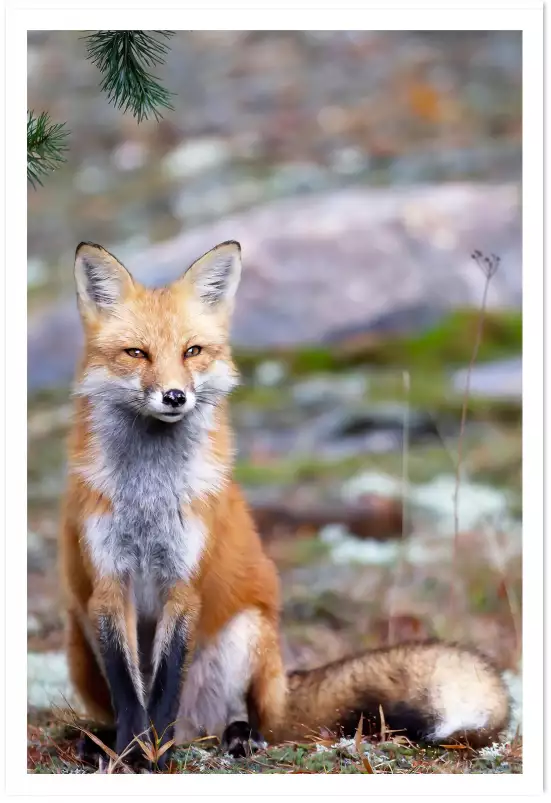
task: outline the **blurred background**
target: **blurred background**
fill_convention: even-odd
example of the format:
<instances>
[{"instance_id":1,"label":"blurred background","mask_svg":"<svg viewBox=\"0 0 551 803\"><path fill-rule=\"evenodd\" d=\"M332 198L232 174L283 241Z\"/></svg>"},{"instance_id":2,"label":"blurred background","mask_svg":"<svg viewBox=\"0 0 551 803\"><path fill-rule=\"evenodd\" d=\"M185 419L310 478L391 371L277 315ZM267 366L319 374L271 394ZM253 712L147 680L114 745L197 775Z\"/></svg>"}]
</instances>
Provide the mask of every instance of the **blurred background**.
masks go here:
<instances>
[{"instance_id":1,"label":"blurred background","mask_svg":"<svg viewBox=\"0 0 551 803\"><path fill-rule=\"evenodd\" d=\"M73 254L79 240L95 240L116 254L142 282L154 284L172 280L202 253L227 238L241 241L245 270L234 325L236 359L244 378L231 407L239 445L236 473L244 487L266 547L282 573L284 650L289 666L309 666L365 647L432 635L478 645L506 670L517 695L520 666L521 534L521 33L505 32L176 32L165 65L153 71L173 97L174 112L141 124L108 104L97 68L87 60L81 31L28 34L28 109L47 111L70 130L68 162L28 194L28 576L29 702L32 712L47 707L61 688L67 694L56 564L58 510L64 475L64 440L70 415L69 389L81 338L73 292ZM478 338L481 303L486 290L487 304L477 357L471 372L467 422L460 433L467 370ZM501 260L488 285L484 262L470 257L475 249ZM454 508L459 455L460 492Z\"/></svg>"}]
</instances>

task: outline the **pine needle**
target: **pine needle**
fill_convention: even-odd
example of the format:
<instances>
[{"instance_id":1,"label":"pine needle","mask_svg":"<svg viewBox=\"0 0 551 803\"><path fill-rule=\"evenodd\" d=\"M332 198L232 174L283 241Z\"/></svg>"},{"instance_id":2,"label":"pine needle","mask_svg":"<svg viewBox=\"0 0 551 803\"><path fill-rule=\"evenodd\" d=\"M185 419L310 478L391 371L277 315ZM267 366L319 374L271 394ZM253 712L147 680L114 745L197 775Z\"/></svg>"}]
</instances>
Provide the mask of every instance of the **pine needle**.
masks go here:
<instances>
[{"instance_id":1,"label":"pine needle","mask_svg":"<svg viewBox=\"0 0 551 803\"><path fill-rule=\"evenodd\" d=\"M37 116L31 109L27 113L27 180L35 190L37 185L42 185L41 178L58 168L66 160L64 153L67 149L67 139L69 132L65 128L65 123L53 123L48 113L44 111Z\"/></svg>"},{"instance_id":2,"label":"pine needle","mask_svg":"<svg viewBox=\"0 0 551 803\"><path fill-rule=\"evenodd\" d=\"M170 49L166 43L156 38L151 34L168 39L173 35L175 31L98 31L84 37L87 45L87 58L91 60L105 76L99 88L107 94L110 103L125 113L130 110L138 122L153 117L158 121L162 116L160 109L174 109L170 102L171 93L158 83L157 79L148 71L150 68L164 64L164 57Z\"/></svg>"}]
</instances>

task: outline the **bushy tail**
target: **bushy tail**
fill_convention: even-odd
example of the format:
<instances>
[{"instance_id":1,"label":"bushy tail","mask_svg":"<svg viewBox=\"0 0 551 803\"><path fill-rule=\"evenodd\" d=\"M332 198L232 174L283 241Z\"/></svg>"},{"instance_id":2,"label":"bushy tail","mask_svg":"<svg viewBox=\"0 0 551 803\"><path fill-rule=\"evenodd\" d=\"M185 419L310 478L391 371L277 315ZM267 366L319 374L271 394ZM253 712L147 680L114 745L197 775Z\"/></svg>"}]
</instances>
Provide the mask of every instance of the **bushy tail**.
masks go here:
<instances>
[{"instance_id":1,"label":"bushy tail","mask_svg":"<svg viewBox=\"0 0 551 803\"><path fill-rule=\"evenodd\" d=\"M466 741L474 747L494 742L507 724L510 707L508 691L499 673L486 658L474 651L440 642L413 642L372 651L308 671L291 672L288 678L289 690L288 706L280 740L303 739L324 729L340 735L353 735L363 714L363 734L374 735L381 732L381 707L387 730L407 736L410 740L441 743L453 740Z\"/></svg>"}]
</instances>

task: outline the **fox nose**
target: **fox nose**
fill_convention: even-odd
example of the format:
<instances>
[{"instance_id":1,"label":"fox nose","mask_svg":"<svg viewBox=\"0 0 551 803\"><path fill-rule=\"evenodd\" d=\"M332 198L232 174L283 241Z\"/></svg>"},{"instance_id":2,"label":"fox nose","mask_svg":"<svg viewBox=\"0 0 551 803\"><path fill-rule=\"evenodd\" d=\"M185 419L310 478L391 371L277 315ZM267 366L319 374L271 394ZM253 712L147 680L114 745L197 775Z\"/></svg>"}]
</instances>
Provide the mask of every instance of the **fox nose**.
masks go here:
<instances>
[{"instance_id":1,"label":"fox nose","mask_svg":"<svg viewBox=\"0 0 551 803\"><path fill-rule=\"evenodd\" d=\"M184 405L186 400L186 395L182 390L178 389L170 389L164 393L162 399L164 404L168 405L174 408L180 407Z\"/></svg>"}]
</instances>

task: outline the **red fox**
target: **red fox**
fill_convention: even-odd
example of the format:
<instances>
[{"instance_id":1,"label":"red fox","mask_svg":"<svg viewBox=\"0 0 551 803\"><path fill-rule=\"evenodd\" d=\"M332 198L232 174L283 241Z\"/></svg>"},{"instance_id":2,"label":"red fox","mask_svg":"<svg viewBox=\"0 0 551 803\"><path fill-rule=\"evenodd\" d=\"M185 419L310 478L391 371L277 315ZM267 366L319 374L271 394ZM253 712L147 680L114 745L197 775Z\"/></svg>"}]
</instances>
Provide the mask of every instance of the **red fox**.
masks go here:
<instances>
[{"instance_id":1,"label":"red fox","mask_svg":"<svg viewBox=\"0 0 551 803\"><path fill-rule=\"evenodd\" d=\"M356 729L361 713L374 732L380 727L379 712L381 705L387 727L418 740L439 741L466 736L473 745L493 740L506 723L509 709L508 693L497 671L478 653L439 642L405 644L361 655L307 672L284 672L279 643L279 583L275 566L265 553L239 486L232 480L233 443L226 398L239 379L229 348L229 326L241 269L241 247L228 240L205 254L168 287L149 289L138 283L116 258L99 245L81 242L76 251L75 272L78 305L85 333L85 348L75 384L75 415L69 441L69 472L60 537L62 574L67 613L67 650L72 682L90 716L115 726L117 753L153 725L163 745L173 738L177 744L204 735L217 735L230 755L242 755L262 744L307 737L322 729L348 734Z\"/></svg>"}]
</instances>

